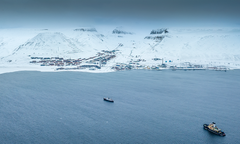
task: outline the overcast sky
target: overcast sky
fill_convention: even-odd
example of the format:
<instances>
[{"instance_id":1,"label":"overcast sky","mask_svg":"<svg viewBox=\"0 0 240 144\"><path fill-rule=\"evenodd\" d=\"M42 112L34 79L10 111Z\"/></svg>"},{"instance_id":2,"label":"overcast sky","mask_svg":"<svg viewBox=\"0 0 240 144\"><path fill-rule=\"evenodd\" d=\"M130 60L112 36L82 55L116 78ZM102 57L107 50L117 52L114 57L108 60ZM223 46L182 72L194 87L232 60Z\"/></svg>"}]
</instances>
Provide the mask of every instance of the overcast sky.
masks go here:
<instances>
[{"instance_id":1,"label":"overcast sky","mask_svg":"<svg viewBox=\"0 0 240 144\"><path fill-rule=\"evenodd\" d=\"M0 0L0 28L31 27L68 27L91 26L118 26L141 27L180 27L185 26L210 27L217 26L240 27L240 0Z\"/></svg>"}]
</instances>

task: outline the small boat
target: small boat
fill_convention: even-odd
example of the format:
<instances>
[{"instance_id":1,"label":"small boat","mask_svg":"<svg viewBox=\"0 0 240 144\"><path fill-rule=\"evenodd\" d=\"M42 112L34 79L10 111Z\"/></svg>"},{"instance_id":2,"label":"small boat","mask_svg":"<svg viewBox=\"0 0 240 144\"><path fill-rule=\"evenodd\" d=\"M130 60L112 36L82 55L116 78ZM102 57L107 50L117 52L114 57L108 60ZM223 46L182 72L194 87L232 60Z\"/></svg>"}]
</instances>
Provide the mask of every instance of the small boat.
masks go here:
<instances>
[{"instance_id":1,"label":"small boat","mask_svg":"<svg viewBox=\"0 0 240 144\"><path fill-rule=\"evenodd\" d=\"M110 98L103 98L104 101L113 102L115 101Z\"/></svg>"},{"instance_id":2,"label":"small boat","mask_svg":"<svg viewBox=\"0 0 240 144\"><path fill-rule=\"evenodd\" d=\"M213 133L217 135L223 136L227 136L226 135L222 130L215 126L216 123L212 122L211 124L203 124L203 128L206 130L208 130L208 131Z\"/></svg>"}]
</instances>

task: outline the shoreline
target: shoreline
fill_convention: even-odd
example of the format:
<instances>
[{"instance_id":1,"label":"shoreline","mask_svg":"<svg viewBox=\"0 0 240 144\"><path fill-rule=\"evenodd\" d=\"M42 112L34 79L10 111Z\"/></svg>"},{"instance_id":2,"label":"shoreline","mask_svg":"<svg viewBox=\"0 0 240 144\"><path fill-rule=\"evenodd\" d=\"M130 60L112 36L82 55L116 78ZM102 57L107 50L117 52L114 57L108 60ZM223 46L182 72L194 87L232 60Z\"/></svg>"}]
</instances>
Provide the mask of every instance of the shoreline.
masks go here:
<instances>
[{"instance_id":1,"label":"shoreline","mask_svg":"<svg viewBox=\"0 0 240 144\"><path fill-rule=\"evenodd\" d=\"M30 71L47 72L64 72L69 71L76 72L80 72L97 73L105 73L114 72L114 70L109 70L105 68L106 69L100 70L102 69L98 70L89 70L85 69L73 70L57 70L55 69L59 67L48 67L32 66L7 66L9 67L5 66L0 66L0 74L10 73L22 71Z\"/></svg>"},{"instance_id":2,"label":"shoreline","mask_svg":"<svg viewBox=\"0 0 240 144\"><path fill-rule=\"evenodd\" d=\"M0 74L10 73L24 71L29 71L46 72L66 72L70 71L73 72L79 72L96 73L105 73L116 72L116 70L112 70L111 68L106 67L102 67L102 69L91 70L87 69L68 70L57 70L55 69L60 67L49 67L31 66L0 66ZM183 70L191 71L195 71L192 69L177 69L173 71L185 71ZM218 70L207 69L207 68L205 69L199 69L199 71L206 70L216 71ZM166 70L172 70L174 69L165 68L163 69L159 69L159 71ZM144 69L132 69L135 70L147 70L156 71L158 70ZM226 71L233 70L239 70L240 68L231 68L228 70ZM222 70L220 71L225 71L223 70Z\"/></svg>"}]
</instances>

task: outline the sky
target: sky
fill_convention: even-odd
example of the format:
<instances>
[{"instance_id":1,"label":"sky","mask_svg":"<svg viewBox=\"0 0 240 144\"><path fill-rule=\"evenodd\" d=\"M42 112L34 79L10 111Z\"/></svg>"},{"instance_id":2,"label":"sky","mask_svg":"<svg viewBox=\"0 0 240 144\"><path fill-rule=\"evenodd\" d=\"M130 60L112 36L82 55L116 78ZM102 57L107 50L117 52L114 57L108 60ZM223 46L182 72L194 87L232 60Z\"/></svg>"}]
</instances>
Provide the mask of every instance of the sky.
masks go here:
<instances>
[{"instance_id":1,"label":"sky","mask_svg":"<svg viewBox=\"0 0 240 144\"><path fill-rule=\"evenodd\" d=\"M133 28L154 27L152 28L165 27L223 27L240 27L240 0L0 0L0 28L15 28L22 27L26 28L39 27L43 28L54 27L81 27L85 26L96 27L102 27L123 26Z\"/></svg>"}]
</instances>

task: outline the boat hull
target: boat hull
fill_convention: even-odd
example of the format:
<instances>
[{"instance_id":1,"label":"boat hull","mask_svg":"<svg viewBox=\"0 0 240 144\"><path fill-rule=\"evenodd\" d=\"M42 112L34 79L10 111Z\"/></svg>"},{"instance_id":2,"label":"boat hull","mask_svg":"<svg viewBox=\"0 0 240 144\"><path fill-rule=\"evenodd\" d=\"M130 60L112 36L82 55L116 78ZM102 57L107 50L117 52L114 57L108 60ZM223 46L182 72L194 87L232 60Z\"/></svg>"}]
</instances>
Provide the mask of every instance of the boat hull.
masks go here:
<instances>
[{"instance_id":1,"label":"boat hull","mask_svg":"<svg viewBox=\"0 0 240 144\"><path fill-rule=\"evenodd\" d=\"M208 124L204 124L203 127L204 129L212 133L223 137L224 136L225 136L227 135L223 132L220 133L216 131L212 130L208 128Z\"/></svg>"},{"instance_id":2,"label":"boat hull","mask_svg":"<svg viewBox=\"0 0 240 144\"><path fill-rule=\"evenodd\" d=\"M103 98L104 101L111 102L113 103L114 101L111 99Z\"/></svg>"}]
</instances>

